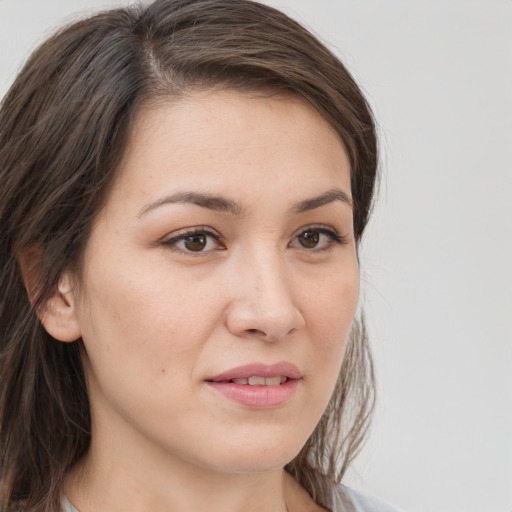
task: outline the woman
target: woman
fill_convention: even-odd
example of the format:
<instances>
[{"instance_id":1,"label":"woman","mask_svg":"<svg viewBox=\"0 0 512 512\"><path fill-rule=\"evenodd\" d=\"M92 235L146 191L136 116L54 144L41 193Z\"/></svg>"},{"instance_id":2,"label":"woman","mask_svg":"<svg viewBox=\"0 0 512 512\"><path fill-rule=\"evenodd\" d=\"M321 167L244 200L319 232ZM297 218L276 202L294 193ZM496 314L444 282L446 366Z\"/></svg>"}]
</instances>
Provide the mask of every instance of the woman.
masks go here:
<instances>
[{"instance_id":1,"label":"woman","mask_svg":"<svg viewBox=\"0 0 512 512\"><path fill-rule=\"evenodd\" d=\"M343 65L305 29L271 7L243 0L159 0L148 6L112 10L69 26L47 41L33 54L4 99L0 113L1 337L1 496L3 510L48 511L184 510L237 511L389 510L338 484L364 438L373 403L373 377L364 326L356 317L359 283L357 250L371 207L377 164L375 126L366 101Z\"/></svg>"}]
</instances>

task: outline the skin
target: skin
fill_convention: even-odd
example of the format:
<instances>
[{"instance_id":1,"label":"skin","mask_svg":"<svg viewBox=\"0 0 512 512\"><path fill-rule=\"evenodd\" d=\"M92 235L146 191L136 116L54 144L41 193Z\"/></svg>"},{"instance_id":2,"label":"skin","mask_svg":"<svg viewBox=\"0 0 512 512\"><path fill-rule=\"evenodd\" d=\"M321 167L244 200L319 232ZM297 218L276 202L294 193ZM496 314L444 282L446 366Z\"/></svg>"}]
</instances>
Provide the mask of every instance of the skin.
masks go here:
<instances>
[{"instance_id":1,"label":"skin","mask_svg":"<svg viewBox=\"0 0 512 512\"><path fill-rule=\"evenodd\" d=\"M166 103L140 111L119 173L104 209L99 213L86 249L80 283L73 287L73 276L63 274L58 293L42 319L47 329L62 342L83 337L85 367L92 412L92 444L86 457L66 478L65 493L81 512L151 511L286 512L321 510L283 468L300 450L318 422L332 394L357 305L359 281L351 204L338 198L299 213L296 205L336 189L350 198L350 165L342 142L325 120L303 100L287 96L263 97L229 90L194 94L176 103ZM284 405L257 411L232 401L211 388L205 380L237 366L257 362L269 364L288 361L303 373L294 395ZM239 211L220 211L188 202L163 203L161 199L182 192L209 194L236 202ZM187 230L199 228L204 233L190 243L183 238ZM337 234L344 239L336 242L329 233Z\"/></svg>"}]
</instances>

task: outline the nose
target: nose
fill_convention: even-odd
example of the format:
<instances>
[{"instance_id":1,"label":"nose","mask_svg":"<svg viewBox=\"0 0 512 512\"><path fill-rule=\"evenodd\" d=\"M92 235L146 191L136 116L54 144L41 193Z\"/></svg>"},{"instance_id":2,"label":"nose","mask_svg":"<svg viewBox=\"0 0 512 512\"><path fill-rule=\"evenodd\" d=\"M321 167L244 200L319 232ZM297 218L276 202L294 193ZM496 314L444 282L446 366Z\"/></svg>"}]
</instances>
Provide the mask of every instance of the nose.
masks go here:
<instances>
[{"instance_id":1,"label":"nose","mask_svg":"<svg viewBox=\"0 0 512 512\"><path fill-rule=\"evenodd\" d=\"M267 341L277 341L304 327L305 323L304 317L295 300L292 288L292 276L288 275L283 264L278 257L267 257L256 260L245 261L232 276L232 299L228 307L226 324L229 331L239 337L261 339Z\"/></svg>"}]
</instances>

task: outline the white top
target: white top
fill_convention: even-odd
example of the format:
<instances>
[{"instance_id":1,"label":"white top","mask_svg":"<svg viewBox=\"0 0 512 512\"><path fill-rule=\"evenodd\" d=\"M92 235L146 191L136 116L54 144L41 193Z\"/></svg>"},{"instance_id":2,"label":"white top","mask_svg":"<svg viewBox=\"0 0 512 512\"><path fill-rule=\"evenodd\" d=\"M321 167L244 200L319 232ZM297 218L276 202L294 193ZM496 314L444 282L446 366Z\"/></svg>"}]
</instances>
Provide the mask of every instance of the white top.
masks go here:
<instances>
[{"instance_id":1,"label":"white top","mask_svg":"<svg viewBox=\"0 0 512 512\"><path fill-rule=\"evenodd\" d=\"M400 512L398 509L386 503L365 494L355 491L344 486L340 485L334 489L333 500L333 508L332 512Z\"/></svg>"},{"instance_id":2,"label":"white top","mask_svg":"<svg viewBox=\"0 0 512 512\"><path fill-rule=\"evenodd\" d=\"M399 512L399 510L389 505L374 498L352 490L344 486L339 486L334 489L333 500L333 508L332 512ZM62 512L80 512L63 496L63 501Z\"/></svg>"}]
</instances>

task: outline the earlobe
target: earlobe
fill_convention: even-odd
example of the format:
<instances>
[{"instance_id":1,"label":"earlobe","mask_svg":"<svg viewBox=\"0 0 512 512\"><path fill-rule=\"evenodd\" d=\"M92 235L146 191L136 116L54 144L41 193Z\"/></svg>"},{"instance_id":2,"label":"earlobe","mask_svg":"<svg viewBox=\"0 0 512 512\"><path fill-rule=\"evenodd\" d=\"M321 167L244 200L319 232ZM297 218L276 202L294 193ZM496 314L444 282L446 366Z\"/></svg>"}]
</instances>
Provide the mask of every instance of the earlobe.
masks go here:
<instances>
[{"instance_id":1,"label":"earlobe","mask_svg":"<svg viewBox=\"0 0 512 512\"><path fill-rule=\"evenodd\" d=\"M56 339L63 342L70 342L75 341L81 337L81 331L78 319L76 301L74 295L73 279L70 272L64 272L60 277L58 285L50 297L36 309L36 313L47 332ZM29 299L34 305L37 295L37 284L39 280L39 275L41 251L37 248L28 248L18 255L22 275Z\"/></svg>"}]
</instances>

